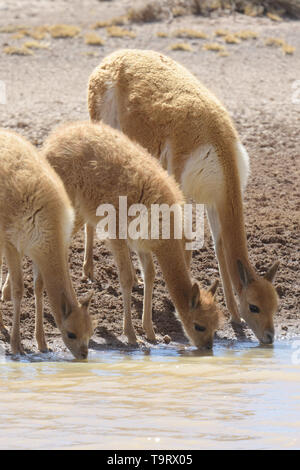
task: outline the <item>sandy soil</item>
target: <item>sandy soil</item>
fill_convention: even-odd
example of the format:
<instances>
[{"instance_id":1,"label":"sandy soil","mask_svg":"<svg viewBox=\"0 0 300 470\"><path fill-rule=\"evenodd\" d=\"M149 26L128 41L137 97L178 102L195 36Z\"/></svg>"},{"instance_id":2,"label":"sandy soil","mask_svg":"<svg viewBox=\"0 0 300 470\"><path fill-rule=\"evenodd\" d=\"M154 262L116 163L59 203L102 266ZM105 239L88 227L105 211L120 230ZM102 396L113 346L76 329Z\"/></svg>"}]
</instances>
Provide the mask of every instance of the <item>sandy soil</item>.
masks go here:
<instances>
[{"instance_id":1,"label":"sandy soil","mask_svg":"<svg viewBox=\"0 0 300 470\"><path fill-rule=\"evenodd\" d=\"M48 35L42 42L47 48L35 50L32 56L7 55L1 51L6 45L20 47L28 38L13 39L12 34L0 33L0 80L6 83L7 103L0 105L0 125L17 131L39 146L52 128L63 121L88 118L86 99L87 80L91 72L104 56L119 48L147 48L163 52L182 63L211 88L227 107L250 154L252 172L245 198L245 215L250 257L258 272L262 273L278 258L282 262L276 278L276 285L280 301L280 309L275 319L277 337L291 337L300 333L299 286L299 139L300 85L294 82L300 79L300 22L288 20L274 22L267 18L252 18L241 15L206 18L187 16L150 24L130 25L126 27L137 34L135 38L109 38L104 28L96 31L105 41L104 47L85 45L84 37L94 23L123 14L131 2L118 0L100 2L96 0L74 1L27 0L17 1L0 1L0 28L9 24L31 27L47 24L65 23L79 26L82 30L78 37L67 39L54 39ZM90 348L126 348L126 339L122 334L122 303L116 270L111 254L99 241L95 250L96 281L90 283L81 279L81 270L83 254L83 234L79 234L74 240L70 257L72 278L78 295L83 295L93 288L95 293L90 312L98 324ZM173 342L186 343L163 280L158 269L154 294L153 318L159 341L166 334L170 335ZM193 254L192 273L205 287L218 277L217 265L207 224L204 248ZM31 264L25 260L25 294L22 317L22 338L27 352L36 350L34 339L34 307ZM226 46L229 55L221 57L216 53L202 49L203 43L216 41L212 34L221 27L234 31L249 29L258 33L260 38ZM217 298L223 308L226 320L215 341L254 338L247 328L242 331L233 331L224 304L222 290L219 288ZM49 346L55 349L64 347L46 302L45 327ZM133 321L142 344L148 346L141 328L142 288L133 292ZM210 35L210 40L171 38L171 32L180 28L200 29ZM280 47L266 47L265 40L269 37L281 38L296 48L294 55L284 55ZM12 307L10 302L0 305L6 326L11 327ZM170 50L171 44L185 42L191 44L192 52ZM8 351L7 338L0 334L0 344ZM165 32L170 35L166 38L157 37L157 32ZM224 44L218 37L217 42Z\"/></svg>"}]
</instances>

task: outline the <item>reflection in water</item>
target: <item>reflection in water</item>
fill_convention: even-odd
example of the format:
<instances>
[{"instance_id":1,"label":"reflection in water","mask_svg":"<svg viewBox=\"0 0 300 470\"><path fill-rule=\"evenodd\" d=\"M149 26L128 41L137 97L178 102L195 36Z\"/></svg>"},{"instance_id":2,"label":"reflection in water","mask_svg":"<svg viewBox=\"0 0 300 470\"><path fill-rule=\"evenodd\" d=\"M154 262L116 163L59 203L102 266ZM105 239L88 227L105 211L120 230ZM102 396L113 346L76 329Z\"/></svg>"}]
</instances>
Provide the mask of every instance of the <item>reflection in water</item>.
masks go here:
<instances>
[{"instance_id":1,"label":"reflection in water","mask_svg":"<svg viewBox=\"0 0 300 470\"><path fill-rule=\"evenodd\" d=\"M299 366L291 363L292 348L290 343L278 342L274 347L260 348L252 343L217 345L213 354L208 351L204 354L189 348L178 350L170 346L153 348L124 354L119 351L92 351L88 362L72 361L68 355L33 355L21 362L3 362L0 366L0 448L51 448L160 449L242 448L300 448L300 405Z\"/></svg>"}]
</instances>

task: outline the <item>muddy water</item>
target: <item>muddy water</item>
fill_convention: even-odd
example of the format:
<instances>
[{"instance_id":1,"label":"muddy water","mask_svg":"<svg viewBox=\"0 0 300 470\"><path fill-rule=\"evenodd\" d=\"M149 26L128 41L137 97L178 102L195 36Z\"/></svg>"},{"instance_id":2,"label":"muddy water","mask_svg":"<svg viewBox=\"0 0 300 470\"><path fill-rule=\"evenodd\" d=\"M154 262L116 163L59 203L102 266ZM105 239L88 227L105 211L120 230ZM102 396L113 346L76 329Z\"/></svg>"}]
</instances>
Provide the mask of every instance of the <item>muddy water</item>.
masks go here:
<instances>
[{"instance_id":1,"label":"muddy water","mask_svg":"<svg viewBox=\"0 0 300 470\"><path fill-rule=\"evenodd\" d=\"M69 356L49 355L31 357L21 362L0 358L0 448L19 449L101 448L106 449L196 449L207 448L268 449L273 448L300 449L300 338L293 341L277 342L274 347L262 348L250 343L216 346L213 355L199 355L189 348L179 350L171 346L132 353L90 351L89 362L73 362Z\"/></svg>"}]
</instances>

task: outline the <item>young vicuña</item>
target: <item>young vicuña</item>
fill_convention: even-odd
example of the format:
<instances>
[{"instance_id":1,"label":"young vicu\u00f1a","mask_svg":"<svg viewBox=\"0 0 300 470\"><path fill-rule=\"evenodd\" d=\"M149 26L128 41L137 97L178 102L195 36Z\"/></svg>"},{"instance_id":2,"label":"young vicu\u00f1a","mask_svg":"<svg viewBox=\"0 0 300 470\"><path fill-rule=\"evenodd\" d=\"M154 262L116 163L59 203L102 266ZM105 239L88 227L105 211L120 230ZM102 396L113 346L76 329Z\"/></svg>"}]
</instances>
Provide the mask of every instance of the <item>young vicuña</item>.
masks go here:
<instances>
[{"instance_id":1,"label":"young vicu\u00f1a","mask_svg":"<svg viewBox=\"0 0 300 470\"><path fill-rule=\"evenodd\" d=\"M146 208L150 218L152 204L166 204L170 207L177 203L181 208L183 201L183 196L175 181L146 150L132 142L120 132L104 124L94 124L85 122L65 125L53 132L42 147L42 157L46 158L61 178L76 212L75 232L85 223L93 229L104 218L96 214L100 205L108 204L116 210L116 221L119 221L119 196L126 196L128 209L134 204L141 204ZM149 340L156 340L152 324L152 293L155 274L152 253L156 256L172 299L175 305L187 336L198 348L212 347L214 333L217 327L219 311L214 302L214 294L217 287L216 282L208 291L200 290L199 284L191 281L188 267L190 256L184 249L184 239L175 239L174 230L170 230L170 239L133 238L128 231L123 239L116 229L116 234L107 241L117 265L124 305L124 319L123 330L130 343L136 343L136 337L131 318L131 294L134 281L134 273L131 262L129 247L138 253L144 276L143 327ZM133 219L126 211L128 226Z\"/></svg>"},{"instance_id":2,"label":"young vicu\u00f1a","mask_svg":"<svg viewBox=\"0 0 300 470\"><path fill-rule=\"evenodd\" d=\"M23 292L22 259L24 255L28 255L34 263L34 289L36 300L36 338L39 350L43 351L47 350L43 327L43 315L42 286L44 282L53 313L64 342L76 358L87 358L89 340L93 332L92 324L88 311L90 297L78 303L70 278L67 260L67 251L73 226L74 212L62 182L46 160L41 159L32 145L23 138L4 129L0 129L0 271L2 266L2 255L4 255L8 266L10 281L6 284L11 290L13 305L13 323L11 335L11 350L13 354L23 354L23 349L20 338L20 314ZM0 313L0 328L5 328Z\"/></svg>"},{"instance_id":3,"label":"young vicu\u00f1a","mask_svg":"<svg viewBox=\"0 0 300 470\"><path fill-rule=\"evenodd\" d=\"M131 139L139 143L161 162L162 166L180 183L185 196L205 205L213 237L223 285L226 303L234 322L240 323L240 314L252 329L262 343L272 343L274 336L273 316L278 306L277 294L272 284L279 262L275 263L263 277L257 274L249 261L244 223L242 195L246 185L249 171L248 155L240 140L228 113L213 94L206 88L184 67L160 53L140 50L120 50L106 57L93 72L89 80L88 99L89 112L92 121L102 120L108 124L123 131ZM240 306L239 313L233 291L238 295Z\"/></svg>"}]
</instances>

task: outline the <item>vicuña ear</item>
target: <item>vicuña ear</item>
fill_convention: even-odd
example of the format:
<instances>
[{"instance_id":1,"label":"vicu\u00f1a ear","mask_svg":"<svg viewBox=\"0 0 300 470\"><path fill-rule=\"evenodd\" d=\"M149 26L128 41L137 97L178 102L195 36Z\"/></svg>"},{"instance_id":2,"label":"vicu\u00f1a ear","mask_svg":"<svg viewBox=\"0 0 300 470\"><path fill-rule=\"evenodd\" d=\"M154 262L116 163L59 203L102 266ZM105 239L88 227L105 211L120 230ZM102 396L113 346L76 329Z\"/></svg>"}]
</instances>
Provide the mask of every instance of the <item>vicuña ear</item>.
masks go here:
<instances>
[{"instance_id":1,"label":"vicu\u00f1a ear","mask_svg":"<svg viewBox=\"0 0 300 470\"><path fill-rule=\"evenodd\" d=\"M92 292L91 292L79 301L81 307L82 307L87 311L89 308L92 298L94 294L93 290Z\"/></svg>"},{"instance_id":2,"label":"vicu\u00f1a ear","mask_svg":"<svg viewBox=\"0 0 300 470\"><path fill-rule=\"evenodd\" d=\"M200 292L199 285L196 283L194 283L192 287L192 293L190 303L190 308L193 309L197 308L200 303Z\"/></svg>"},{"instance_id":3,"label":"vicu\u00f1a ear","mask_svg":"<svg viewBox=\"0 0 300 470\"><path fill-rule=\"evenodd\" d=\"M215 280L215 281L211 287L210 286L209 291L212 295L213 296L214 296L216 292L219 285L219 280Z\"/></svg>"},{"instance_id":4,"label":"vicu\u00f1a ear","mask_svg":"<svg viewBox=\"0 0 300 470\"><path fill-rule=\"evenodd\" d=\"M264 276L265 279L271 282L273 281L279 266L280 262L278 261L276 261Z\"/></svg>"},{"instance_id":5,"label":"vicu\u00f1a ear","mask_svg":"<svg viewBox=\"0 0 300 470\"><path fill-rule=\"evenodd\" d=\"M248 271L240 260L237 260L237 265L241 282L242 282L243 287L247 287L253 280L253 278L250 272Z\"/></svg>"},{"instance_id":6,"label":"vicu\u00f1a ear","mask_svg":"<svg viewBox=\"0 0 300 470\"><path fill-rule=\"evenodd\" d=\"M65 320L68 318L72 311L72 309L71 305L66 296L65 293L62 293L61 300L61 306L63 319Z\"/></svg>"}]
</instances>

